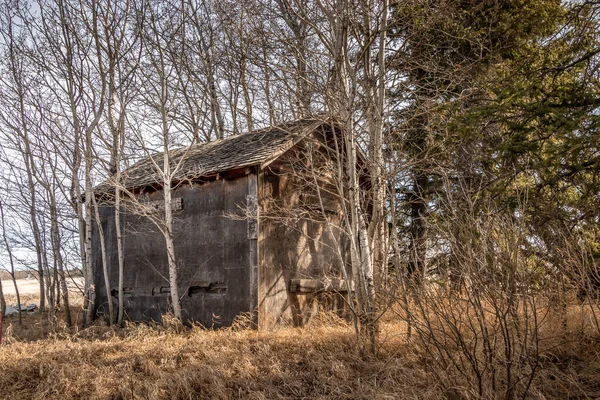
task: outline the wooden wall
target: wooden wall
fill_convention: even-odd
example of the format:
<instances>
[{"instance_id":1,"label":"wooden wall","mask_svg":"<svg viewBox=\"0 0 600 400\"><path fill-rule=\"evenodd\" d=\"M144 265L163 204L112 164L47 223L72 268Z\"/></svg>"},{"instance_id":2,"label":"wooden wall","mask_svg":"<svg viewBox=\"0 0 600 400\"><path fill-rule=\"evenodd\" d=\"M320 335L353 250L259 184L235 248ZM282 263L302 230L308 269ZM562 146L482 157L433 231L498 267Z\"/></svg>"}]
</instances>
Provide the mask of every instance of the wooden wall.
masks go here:
<instances>
[{"instance_id":1,"label":"wooden wall","mask_svg":"<svg viewBox=\"0 0 600 400\"><path fill-rule=\"evenodd\" d=\"M343 264L349 265L341 260L346 258L345 241L339 230L341 214L339 202L330 196L325 201L326 215L330 220L333 230L329 230L324 220L309 179L284 161L279 163L278 167L266 168L259 176L259 273L259 323L261 327L267 327L276 323L291 323L301 325L309 321L319 307L335 310L342 314L345 314L345 295L334 292L322 292L318 294L299 293L289 289L291 279L304 279L325 281L329 278L338 279L342 277ZM337 249L341 249L341 258Z\"/></svg>"},{"instance_id":2,"label":"wooden wall","mask_svg":"<svg viewBox=\"0 0 600 400\"><path fill-rule=\"evenodd\" d=\"M181 199L182 209L175 212L174 230L177 259L179 263L179 286L184 319L197 321L208 327L229 326L238 314L251 312L256 308L257 300L256 221L230 217L234 215L243 216L249 202L255 202L256 174L242 175L227 179L220 179L207 182L182 185L173 192L173 199ZM148 218L128 213L123 213L125 268L124 279L126 288L125 307L127 318L138 321L160 321L162 316L169 308L167 259L163 236ZM116 308L116 292L118 280L118 271L114 215L114 208L102 207L100 212L105 236L107 240L107 248L110 283L114 294L112 298ZM107 304L100 252L98 233L96 228L93 239L93 265L96 287L96 305L99 314L107 313ZM145 201L160 202L163 194L159 191L149 194Z\"/></svg>"},{"instance_id":3,"label":"wooden wall","mask_svg":"<svg viewBox=\"0 0 600 400\"><path fill-rule=\"evenodd\" d=\"M230 325L239 313L249 313L263 328L281 322L301 325L307 322L319 307L335 310L347 317L346 296L342 282L344 267L349 272L347 240L342 231L343 208L335 189L335 165L329 143L334 136L317 132L312 140L305 140L267 167L259 171L258 167L230 172L207 182L182 185L174 191L173 199L182 203L182 209L175 212L176 221L174 226L176 253L179 264L179 284L184 320L196 320L208 327ZM125 261L126 313L129 319L139 321L160 320L169 307L167 260L163 236L147 218L128 213L123 213ZM106 238L110 281L113 292L112 300L116 305L117 271L117 258L113 208L104 206L101 210L102 224ZM94 230L93 264L96 287L96 306L100 314L107 312L107 297L105 293L97 230ZM143 199L148 202L160 202L162 194L157 190ZM322 195L324 210L317 199ZM313 182L316 172L319 183ZM318 293L309 293L315 287Z\"/></svg>"}]
</instances>

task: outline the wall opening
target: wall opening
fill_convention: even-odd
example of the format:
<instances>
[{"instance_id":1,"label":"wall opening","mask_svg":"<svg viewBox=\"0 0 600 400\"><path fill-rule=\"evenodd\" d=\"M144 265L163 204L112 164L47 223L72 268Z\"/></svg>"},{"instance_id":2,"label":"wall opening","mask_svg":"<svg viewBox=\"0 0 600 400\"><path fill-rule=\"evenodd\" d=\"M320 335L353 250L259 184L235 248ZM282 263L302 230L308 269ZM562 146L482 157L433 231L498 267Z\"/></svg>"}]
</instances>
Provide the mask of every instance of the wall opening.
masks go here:
<instances>
[{"instance_id":1,"label":"wall opening","mask_svg":"<svg viewBox=\"0 0 600 400\"><path fill-rule=\"evenodd\" d=\"M191 297L206 294L223 294L227 292L227 285L223 282L213 282L211 283L201 284L188 287L188 296Z\"/></svg>"}]
</instances>

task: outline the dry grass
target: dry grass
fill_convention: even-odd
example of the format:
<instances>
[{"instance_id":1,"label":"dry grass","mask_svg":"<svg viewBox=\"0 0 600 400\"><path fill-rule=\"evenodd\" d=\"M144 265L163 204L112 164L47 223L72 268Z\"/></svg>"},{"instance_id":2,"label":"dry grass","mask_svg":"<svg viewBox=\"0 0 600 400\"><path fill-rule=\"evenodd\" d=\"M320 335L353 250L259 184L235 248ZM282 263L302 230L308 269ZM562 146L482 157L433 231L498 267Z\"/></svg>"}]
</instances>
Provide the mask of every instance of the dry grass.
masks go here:
<instances>
[{"instance_id":1,"label":"dry grass","mask_svg":"<svg viewBox=\"0 0 600 400\"><path fill-rule=\"evenodd\" d=\"M15 399L188 399L194 398L223 399L402 399L475 398L469 388L458 385L450 390L439 379L451 379L456 372L435 370L432 355L415 345L406 343L406 325L389 317L381 327L379 357L361 357L356 350L355 336L350 325L333 317L327 316L304 328L280 328L270 331L256 331L242 328L243 322L232 328L218 331L208 331L198 327L186 328L171 322L161 326L133 324L118 330L99 325L83 330L68 330L61 326L46 330L43 341L17 330L15 319L9 319L8 340L0 349L0 398ZM597 337L585 333L584 328L566 339L560 332L560 325L549 316L543 331L544 339L539 371L531 389L531 398L600 398L600 348ZM589 317L580 308L574 307L569 312L570 326L587 326ZM31 331L40 331L41 317L37 314L25 316L24 326L31 325Z\"/></svg>"},{"instance_id":2,"label":"dry grass","mask_svg":"<svg viewBox=\"0 0 600 400\"><path fill-rule=\"evenodd\" d=\"M35 294L21 294L20 297L21 302L23 305L34 304L38 304L39 300L39 295ZM17 304L17 300L16 295L12 294L5 294L5 299L7 304L11 304L15 305Z\"/></svg>"},{"instance_id":3,"label":"dry grass","mask_svg":"<svg viewBox=\"0 0 600 400\"><path fill-rule=\"evenodd\" d=\"M74 334L78 332L78 328L67 328L64 322L64 311L59 309L56 315L56 322L54 326L49 322L46 314L43 314L38 311L22 313L22 324L18 324L18 319L16 314L4 320L4 327L3 342L28 342L52 338L59 336L66 336ZM77 293L71 293L71 313L74 325L79 325L81 320L82 314L83 300L81 295ZM39 303L39 296L34 294L25 294L20 296L21 304L26 305ZM6 303L12 305L17 305L16 295L5 295Z\"/></svg>"},{"instance_id":4,"label":"dry grass","mask_svg":"<svg viewBox=\"0 0 600 400\"><path fill-rule=\"evenodd\" d=\"M413 397L436 390L427 386L426 374L417 368L411 368L409 360L397 357L367 360L356 355L353 332L346 326L316 326L304 329L281 329L270 332L231 329L214 332L196 328L177 334L174 329L136 325L120 331L113 331L105 327L94 327L93 339L84 338L90 332L82 332L72 336L28 343L13 342L3 347L0 356L0 386L4 395L8 394L8 398L70 399L89 398L134 398L153 399L174 398L178 399L197 398L223 399L230 398L268 399L277 398L385 398Z\"/></svg>"}]
</instances>

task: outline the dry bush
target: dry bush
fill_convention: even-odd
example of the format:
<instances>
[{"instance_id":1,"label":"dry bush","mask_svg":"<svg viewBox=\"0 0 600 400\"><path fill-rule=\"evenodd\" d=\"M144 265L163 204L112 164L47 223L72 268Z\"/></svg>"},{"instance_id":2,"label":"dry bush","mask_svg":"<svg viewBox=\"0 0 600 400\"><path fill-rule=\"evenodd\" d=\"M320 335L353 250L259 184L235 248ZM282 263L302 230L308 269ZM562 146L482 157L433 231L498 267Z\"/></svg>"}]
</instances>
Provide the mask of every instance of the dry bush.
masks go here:
<instances>
[{"instance_id":1,"label":"dry bush","mask_svg":"<svg viewBox=\"0 0 600 400\"><path fill-rule=\"evenodd\" d=\"M3 324L5 331L2 340L9 343L14 342L28 342L50 338L63 337L67 337L78 333L82 318L83 298L79 292L70 292L71 315L74 326L70 328L65 325L65 313L62 307L56 309L56 313L54 321L49 321L49 316L47 312L40 312L40 310L22 313L22 324L19 324L17 314L5 318ZM39 295L29 294L20 295L21 305L39 304ZM17 300L16 295L12 294L5 295L7 304L13 305L17 305Z\"/></svg>"},{"instance_id":2,"label":"dry bush","mask_svg":"<svg viewBox=\"0 0 600 400\"><path fill-rule=\"evenodd\" d=\"M354 328L336 314L320 311L305 328L278 327L270 330L255 330L250 317L242 314L230 328L213 331L200 326L186 327L171 318L165 318L165 324L128 324L122 329L114 329L100 323L84 330L69 330L58 324L50 328L40 314L27 315L21 332L13 320L8 319L7 343L0 348L0 397L11 399L31 398L50 399L116 399L120 398L169 399L207 398L292 399L314 398L331 399L500 399L529 398L533 399L600 398L600 331L597 323L600 312L597 300L589 297L582 303L578 301L577 285L563 270L534 268L520 249L526 231L512 220L494 216L495 220L469 221L469 230L459 234L438 227L451 244L453 260L460 265L460 275L440 273L420 287L408 288L402 284L381 299L389 308L380 320L378 355L360 356ZM563 249L568 265L586 268L569 276L580 276L596 266L584 261L583 251L570 251L566 245Z\"/></svg>"},{"instance_id":3,"label":"dry bush","mask_svg":"<svg viewBox=\"0 0 600 400\"><path fill-rule=\"evenodd\" d=\"M536 256L532 243L535 236L525 221L510 213L496 212L485 213L480 207L464 201L459 208L454 202L447 206L452 218L429 225L429 233L447 250L436 258L435 272L419 283L401 276L390 296L395 300L387 320L393 315L406 323L406 339L411 353L419 357L423 366L434 376L445 396L452 398L504 399L529 398L597 398L600 394L600 375L595 375L599 361L599 352L595 345L600 335L598 317L600 311L597 301L589 296L582 305L577 298L581 277L594 276L598 266L582 247L582 241L575 237L563 241L560 259L552 263Z\"/></svg>"},{"instance_id":4,"label":"dry bush","mask_svg":"<svg viewBox=\"0 0 600 400\"><path fill-rule=\"evenodd\" d=\"M596 374L600 365L600 350L596 347L600 336L595 327L593 314L599 311L598 306L580 305L573 302L565 309L540 296L521 296L514 305L496 295L493 300L475 296L466 290L460 293L449 293L444 290L429 290L411 298L409 307L394 307L392 312L406 321L405 338L407 343L406 350L420 358L421 367L426 368L435 378L444 394L452 398L502 399L525 398L564 398L568 397L595 398L600 396L600 374Z\"/></svg>"},{"instance_id":5,"label":"dry bush","mask_svg":"<svg viewBox=\"0 0 600 400\"><path fill-rule=\"evenodd\" d=\"M491 385L480 333L468 321L467 314L473 312L464 300L447 303L443 312L437 308L449 298L432 291L427 299L438 304L413 303L431 313L428 317L413 315L411 340L407 342L407 324L390 316L380 326L380 351L377 357L360 357L354 332L348 324L329 314L316 317L314 323L304 328L280 328L270 331L251 330L240 326L213 331L198 327L129 323L122 330L99 325L68 335L57 335L35 342L13 342L0 348L0 383L2 398L15 399L33 398L56 399L112 399L116 398L173 399L205 398L294 399L309 398L372 399L505 398L504 364L507 360L500 342L496 343L494 358L497 371L496 393L487 385ZM594 398L600 395L600 351L594 338L588 306L570 306L567 310L568 325L579 331L564 337L563 314L556 318L551 304L537 304L538 315L542 316L535 352L514 361L513 372L525 372L537 360L536 375L525 398ZM485 390L481 396L477 392L476 376L468 358L469 353L479 361ZM456 332L449 331L449 318L455 318ZM488 316L488 328L493 328L494 316ZM500 337L490 332L487 336L499 342ZM526 382L517 382L515 392L520 389ZM520 349L514 354L525 355ZM435 353L443 348L445 354Z\"/></svg>"}]
</instances>

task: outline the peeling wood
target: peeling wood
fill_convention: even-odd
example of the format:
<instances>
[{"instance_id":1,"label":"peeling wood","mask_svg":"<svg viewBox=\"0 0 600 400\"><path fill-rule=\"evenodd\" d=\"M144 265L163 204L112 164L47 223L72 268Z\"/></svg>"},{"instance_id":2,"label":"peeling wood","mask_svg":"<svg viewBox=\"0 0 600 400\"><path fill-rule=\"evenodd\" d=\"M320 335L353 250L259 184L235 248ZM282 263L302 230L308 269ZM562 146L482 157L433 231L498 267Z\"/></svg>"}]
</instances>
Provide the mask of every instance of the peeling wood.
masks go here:
<instances>
[{"instance_id":1,"label":"peeling wood","mask_svg":"<svg viewBox=\"0 0 600 400\"><path fill-rule=\"evenodd\" d=\"M305 293L303 294L322 292L328 292L343 293L348 292L348 288L347 281L340 279L291 279L289 285L289 291L292 293ZM350 287L352 291L354 291L354 287L352 284Z\"/></svg>"},{"instance_id":2,"label":"peeling wood","mask_svg":"<svg viewBox=\"0 0 600 400\"><path fill-rule=\"evenodd\" d=\"M164 200L156 200L154 201L150 201L142 202L142 206L143 205L151 209L155 212L164 212ZM179 198L173 198L171 201L171 211L179 211L183 209L183 200L180 196Z\"/></svg>"}]
</instances>

